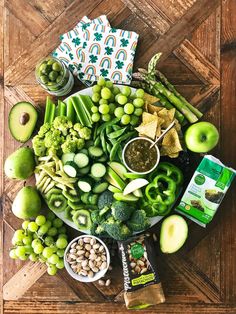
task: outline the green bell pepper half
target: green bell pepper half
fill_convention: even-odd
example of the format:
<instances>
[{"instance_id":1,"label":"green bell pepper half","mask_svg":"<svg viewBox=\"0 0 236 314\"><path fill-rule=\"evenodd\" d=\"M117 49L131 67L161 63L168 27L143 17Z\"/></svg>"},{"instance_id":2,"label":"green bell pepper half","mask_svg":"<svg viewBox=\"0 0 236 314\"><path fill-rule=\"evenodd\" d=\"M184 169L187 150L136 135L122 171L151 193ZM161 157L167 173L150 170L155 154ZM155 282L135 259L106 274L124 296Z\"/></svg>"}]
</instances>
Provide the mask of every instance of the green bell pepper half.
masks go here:
<instances>
[{"instance_id":1,"label":"green bell pepper half","mask_svg":"<svg viewBox=\"0 0 236 314\"><path fill-rule=\"evenodd\" d=\"M151 175L151 179L155 179L155 175L161 174L165 174L166 175L170 178L175 181L176 185L178 186L182 185L183 181L183 174L181 170L177 167L171 163L167 162L161 162L156 169L156 171Z\"/></svg>"}]
</instances>

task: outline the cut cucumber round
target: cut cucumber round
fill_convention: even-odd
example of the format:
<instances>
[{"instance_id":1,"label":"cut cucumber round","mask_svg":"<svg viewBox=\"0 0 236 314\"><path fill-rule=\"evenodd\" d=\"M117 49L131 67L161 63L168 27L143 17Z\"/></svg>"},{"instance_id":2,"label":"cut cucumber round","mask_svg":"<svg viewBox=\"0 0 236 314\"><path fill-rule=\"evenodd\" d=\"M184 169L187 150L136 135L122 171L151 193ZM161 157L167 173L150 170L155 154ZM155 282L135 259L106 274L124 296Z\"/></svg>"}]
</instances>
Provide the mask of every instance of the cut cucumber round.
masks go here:
<instances>
[{"instance_id":1,"label":"cut cucumber round","mask_svg":"<svg viewBox=\"0 0 236 314\"><path fill-rule=\"evenodd\" d=\"M74 160L74 161L79 168L83 168L87 166L89 163L89 157L84 153L79 153L75 155Z\"/></svg>"},{"instance_id":2,"label":"cut cucumber round","mask_svg":"<svg viewBox=\"0 0 236 314\"><path fill-rule=\"evenodd\" d=\"M92 146L88 148L89 155L93 158L101 157L103 155L103 151L100 147Z\"/></svg>"},{"instance_id":3,"label":"cut cucumber round","mask_svg":"<svg viewBox=\"0 0 236 314\"><path fill-rule=\"evenodd\" d=\"M64 164L65 166L66 162L71 161L73 161L75 156L75 154L73 153L64 153L61 158L63 164Z\"/></svg>"},{"instance_id":4,"label":"cut cucumber round","mask_svg":"<svg viewBox=\"0 0 236 314\"><path fill-rule=\"evenodd\" d=\"M90 171L90 166L89 165L85 167L79 169L79 174L84 175L88 174Z\"/></svg>"},{"instance_id":5,"label":"cut cucumber round","mask_svg":"<svg viewBox=\"0 0 236 314\"><path fill-rule=\"evenodd\" d=\"M105 191L106 190L107 190L109 183L104 181L99 181L101 182L97 182L94 186L92 191L94 192L92 193L101 193Z\"/></svg>"},{"instance_id":6,"label":"cut cucumber round","mask_svg":"<svg viewBox=\"0 0 236 314\"><path fill-rule=\"evenodd\" d=\"M82 178L84 179L80 179L78 182L78 186L81 191L86 192L90 192L92 189L92 185L93 183L91 178Z\"/></svg>"},{"instance_id":7,"label":"cut cucumber round","mask_svg":"<svg viewBox=\"0 0 236 314\"><path fill-rule=\"evenodd\" d=\"M76 163L72 161L68 161L68 163L67 161L63 168L65 173L70 177L74 178L77 177L78 173L78 167Z\"/></svg>"},{"instance_id":8,"label":"cut cucumber round","mask_svg":"<svg viewBox=\"0 0 236 314\"><path fill-rule=\"evenodd\" d=\"M106 168L103 164L99 163L94 163L91 168L91 175L96 178L100 178L104 176L106 173Z\"/></svg>"}]
</instances>

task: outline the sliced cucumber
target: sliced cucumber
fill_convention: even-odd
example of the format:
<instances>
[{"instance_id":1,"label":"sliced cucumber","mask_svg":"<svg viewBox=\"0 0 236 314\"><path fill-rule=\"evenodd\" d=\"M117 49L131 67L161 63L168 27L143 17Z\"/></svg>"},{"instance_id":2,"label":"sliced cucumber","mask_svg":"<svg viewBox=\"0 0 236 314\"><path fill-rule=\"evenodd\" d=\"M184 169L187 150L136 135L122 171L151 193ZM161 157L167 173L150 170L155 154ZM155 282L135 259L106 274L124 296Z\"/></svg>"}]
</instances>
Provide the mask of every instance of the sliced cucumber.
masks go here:
<instances>
[{"instance_id":1,"label":"sliced cucumber","mask_svg":"<svg viewBox=\"0 0 236 314\"><path fill-rule=\"evenodd\" d=\"M78 182L78 186L81 191L86 192L90 192L92 189L92 183L93 183L91 178L82 178L84 179L80 179Z\"/></svg>"},{"instance_id":2,"label":"sliced cucumber","mask_svg":"<svg viewBox=\"0 0 236 314\"><path fill-rule=\"evenodd\" d=\"M88 149L84 148L80 150L79 153L83 153L87 155L88 155Z\"/></svg>"},{"instance_id":3,"label":"sliced cucumber","mask_svg":"<svg viewBox=\"0 0 236 314\"><path fill-rule=\"evenodd\" d=\"M64 164L65 166L66 162L71 161L73 161L75 156L75 154L73 153L66 153L62 155L61 159L63 164Z\"/></svg>"},{"instance_id":4,"label":"sliced cucumber","mask_svg":"<svg viewBox=\"0 0 236 314\"><path fill-rule=\"evenodd\" d=\"M138 201L138 197L137 197L133 195L123 195L123 193L114 193L113 197L117 200L120 201L134 202Z\"/></svg>"},{"instance_id":5,"label":"sliced cucumber","mask_svg":"<svg viewBox=\"0 0 236 314\"><path fill-rule=\"evenodd\" d=\"M144 175L135 173L127 172L125 174L124 172L124 177L131 179L143 178L146 176Z\"/></svg>"},{"instance_id":6,"label":"sliced cucumber","mask_svg":"<svg viewBox=\"0 0 236 314\"><path fill-rule=\"evenodd\" d=\"M107 183L109 182L101 181L99 182L97 182L94 186L92 191L94 192L92 193L101 193L105 191L106 190L107 190L109 184Z\"/></svg>"},{"instance_id":7,"label":"sliced cucumber","mask_svg":"<svg viewBox=\"0 0 236 314\"><path fill-rule=\"evenodd\" d=\"M89 154L92 158L102 157L101 156L103 155L103 151L100 147L92 146L88 148Z\"/></svg>"},{"instance_id":8,"label":"sliced cucumber","mask_svg":"<svg viewBox=\"0 0 236 314\"><path fill-rule=\"evenodd\" d=\"M114 182L115 180L116 184L111 183L113 182L107 181L111 184L117 187L122 190L124 189L126 185L125 183L115 171L110 167L108 167L108 176L110 176L113 180Z\"/></svg>"},{"instance_id":9,"label":"sliced cucumber","mask_svg":"<svg viewBox=\"0 0 236 314\"><path fill-rule=\"evenodd\" d=\"M103 164L99 163L94 163L91 168L91 175L96 178L100 178L104 176L106 173L106 168Z\"/></svg>"},{"instance_id":10,"label":"sliced cucumber","mask_svg":"<svg viewBox=\"0 0 236 314\"><path fill-rule=\"evenodd\" d=\"M89 140L85 142L85 146L87 150L89 147L94 145L94 144L93 140Z\"/></svg>"},{"instance_id":11,"label":"sliced cucumber","mask_svg":"<svg viewBox=\"0 0 236 314\"><path fill-rule=\"evenodd\" d=\"M63 168L64 172L70 177L75 178L77 176L78 172L78 167L76 163L72 161L67 161Z\"/></svg>"},{"instance_id":12,"label":"sliced cucumber","mask_svg":"<svg viewBox=\"0 0 236 314\"><path fill-rule=\"evenodd\" d=\"M121 179L126 180L126 176L125 178L124 174L127 173L127 168L126 170L125 166L118 162L112 162L108 163L109 165L116 173Z\"/></svg>"},{"instance_id":13,"label":"sliced cucumber","mask_svg":"<svg viewBox=\"0 0 236 314\"><path fill-rule=\"evenodd\" d=\"M96 205L98 200L98 195L96 194L90 194L88 198L89 204L94 205Z\"/></svg>"},{"instance_id":14,"label":"sliced cucumber","mask_svg":"<svg viewBox=\"0 0 236 314\"><path fill-rule=\"evenodd\" d=\"M107 157L104 153L100 158L97 159L98 162L106 162L107 161Z\"/></svg>"},{"instance_id":15,"label":"sliced cucumber","mask_svg":"<svg viewBox=\"0 0 236 314\"><path fill-rule=\"evenodd\" d=\"M86 154L82 153L79 153L75 155L74 160L74 161L79 168L83 168L87 166L89 163L89 158Z\"/></svg>"},{"instance_id":16,"label":"sliced cucumber","mask_svg":"<svg viewBox=\"0 0 236 314\"><path fill-rule=\"evenodd\" d=\"M84 193L81 195L81 201L85 204L89 204L89 197L90 193L88 192Z\"/></svg>"},{"instance_id":17,"label":"sliced cucumber","mask_svg":"<svg viewBox=\"0 0 236 314\"><path fill-rule=\"evenodd\" d=\"M90 167L88 164L88 166L81 168L78 170L79 174L84 175L88 174L90 171Z\"/></svg>"},{"instance_id":18,"label":"sliced cucumber","mask_svg":"<svg viewBox=\"0 0 236 314\"><path fill-rule=\"evenodd\" d=\"M122 193L122 191L118 188L110 184L108 187L108 190L112 192L113 193Z\"/></svg>"}]
</instances>

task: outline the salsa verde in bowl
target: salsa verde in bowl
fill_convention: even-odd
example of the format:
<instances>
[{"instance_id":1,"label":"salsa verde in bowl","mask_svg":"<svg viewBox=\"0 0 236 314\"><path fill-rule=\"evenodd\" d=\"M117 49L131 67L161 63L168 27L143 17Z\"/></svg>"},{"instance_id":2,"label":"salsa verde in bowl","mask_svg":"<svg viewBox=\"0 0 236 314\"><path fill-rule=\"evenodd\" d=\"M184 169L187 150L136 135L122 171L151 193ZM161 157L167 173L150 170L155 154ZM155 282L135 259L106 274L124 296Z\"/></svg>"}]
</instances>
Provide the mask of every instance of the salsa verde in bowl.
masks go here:
<instances>
[{"instance_id":1,"label":"salsa verde in bowl","mask_svg":"<svg viewBox=\"0 0 236 314\"><path fill-rule=\"evenodd\" d=\"M144 137L135 137L128 142L125 146L122 153L122 158L124 163L128 170L134 173L143 174L147 174L151 172L155 169L159 162L160 158L160 153L159 149L157 145L154 145L151 149L150 146L154 143L151 139Z\"/></svg>"}]
</instances>

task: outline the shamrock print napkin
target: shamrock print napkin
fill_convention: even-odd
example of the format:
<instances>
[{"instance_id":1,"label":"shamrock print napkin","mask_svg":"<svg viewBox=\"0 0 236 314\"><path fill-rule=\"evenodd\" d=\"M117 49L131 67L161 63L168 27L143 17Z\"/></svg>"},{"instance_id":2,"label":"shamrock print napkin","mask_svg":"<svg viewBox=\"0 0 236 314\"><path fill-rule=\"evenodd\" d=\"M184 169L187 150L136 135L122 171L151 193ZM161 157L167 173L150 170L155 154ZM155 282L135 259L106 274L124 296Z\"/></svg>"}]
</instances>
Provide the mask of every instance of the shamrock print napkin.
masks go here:
<instances>
[{"instance_id":1,"label":"shamrock print napkin","mask_svg":"<svg viewBox=\"0 0 236 314\"><path fill-rule=\"evenodd\" d=\"M77 77L87 85L89 85L94 81L98 80L99 76L102 76L116 83L123 84L130 84L132 75L133 62L139 34L134 32L112 28L109 23L105 15L91 21L86 16L78 23L74 29L65 34L61 38L62 42L58 48L52 54L64 62L73 72Z\"/></svg>"}]
</instances>

